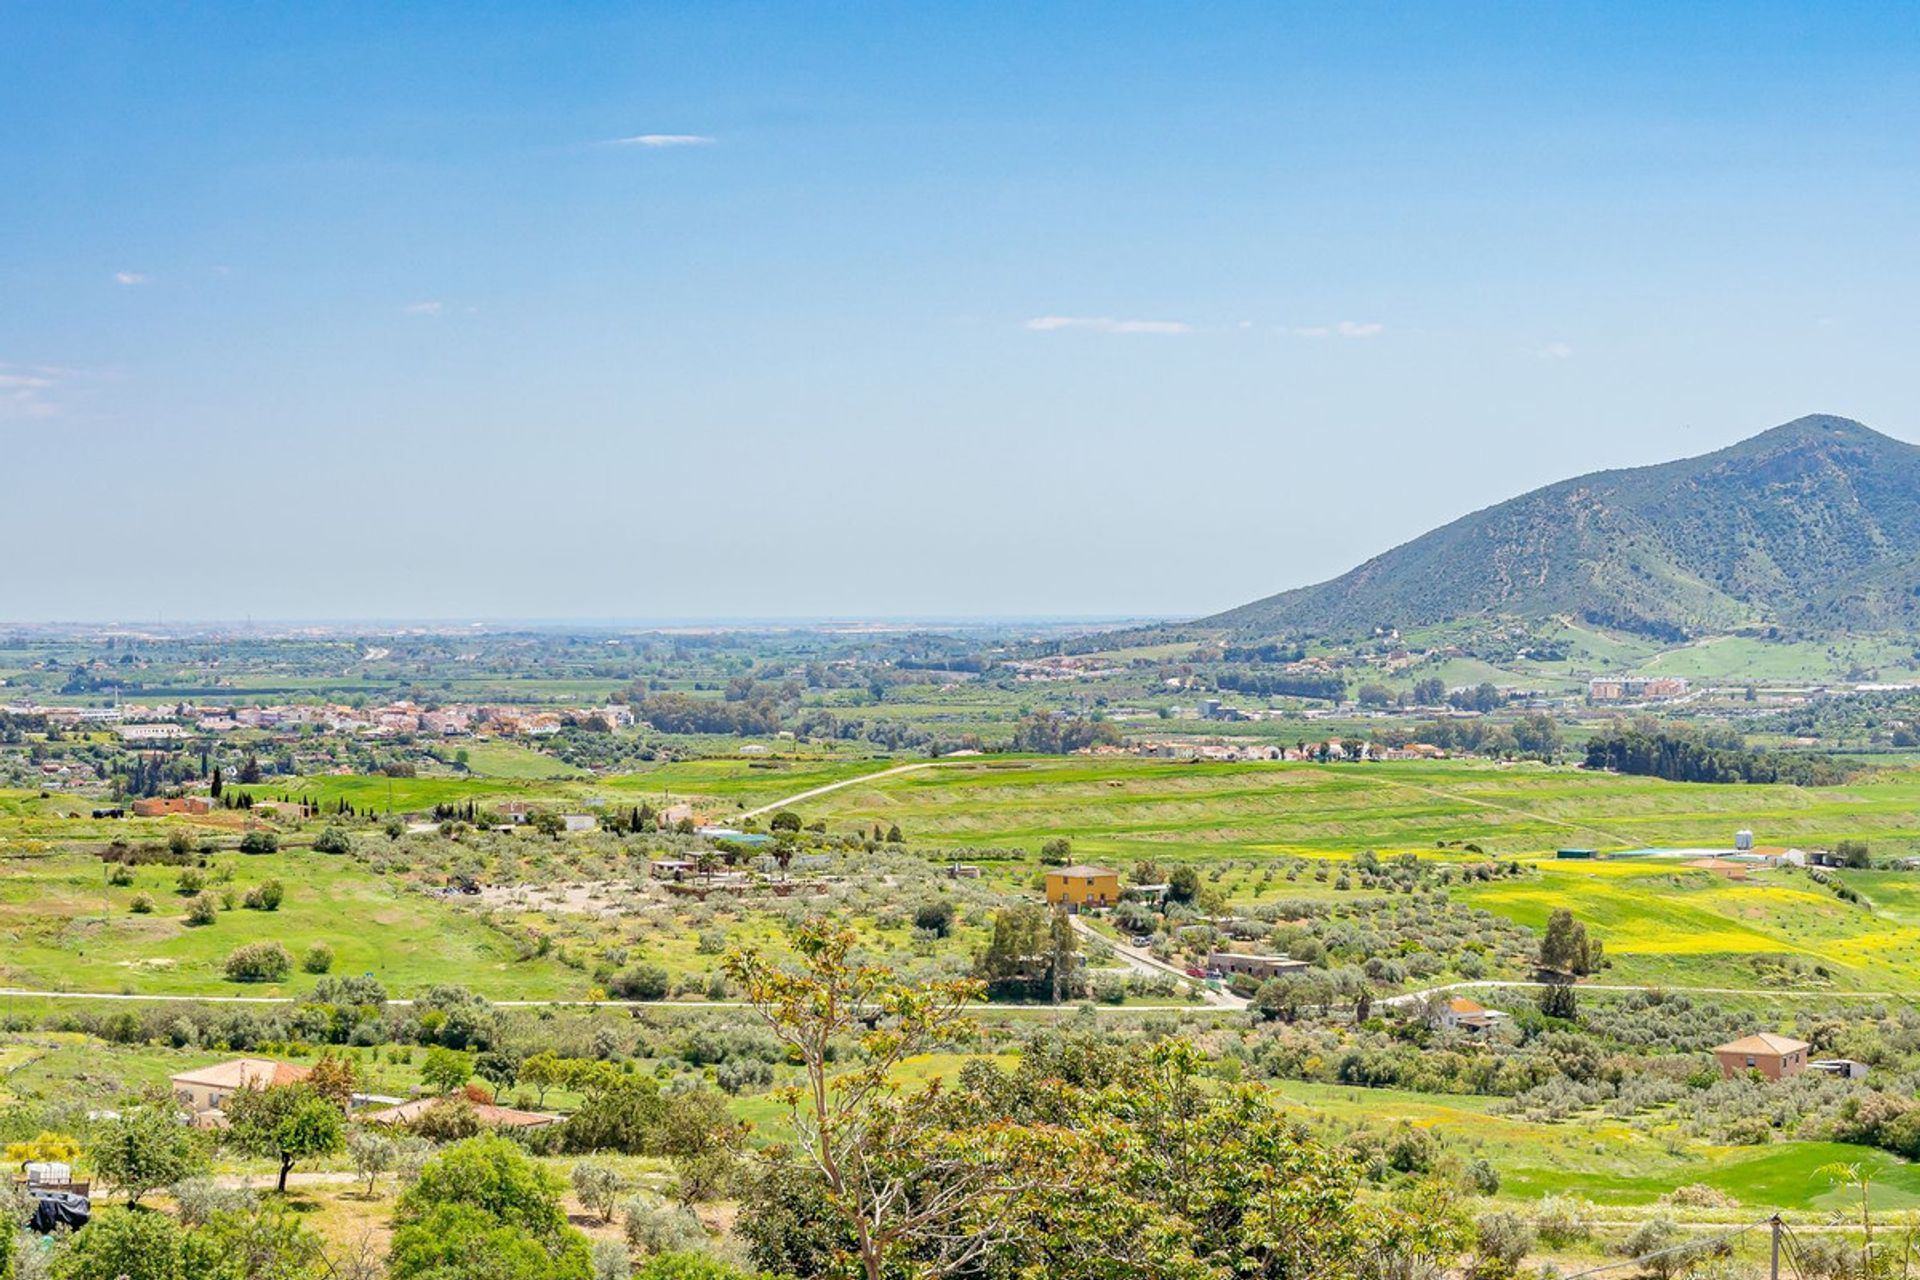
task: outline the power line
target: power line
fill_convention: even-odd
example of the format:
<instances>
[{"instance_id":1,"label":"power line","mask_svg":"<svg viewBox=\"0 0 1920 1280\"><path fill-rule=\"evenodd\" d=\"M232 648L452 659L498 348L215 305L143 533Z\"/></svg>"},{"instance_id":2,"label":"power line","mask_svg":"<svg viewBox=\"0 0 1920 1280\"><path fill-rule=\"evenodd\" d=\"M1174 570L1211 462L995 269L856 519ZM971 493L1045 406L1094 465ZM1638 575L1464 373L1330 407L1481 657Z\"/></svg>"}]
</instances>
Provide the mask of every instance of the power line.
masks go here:
<instances>
[{"instance_id":1,"label":"power line","mask_svg":"<svg viewBox=\"0 0 1920 1280\"><path fill-rule=\"evenodd\" d=\"M1769 1219L1741 1227L1724 1235L1704 1240L1686 1240L1649 1253L1564 1276L1561 1280L1580 1280L1584 1277L1596 1276L1625 1267L1634 1266L1672 1254L1729 1244L1738 1240L1757 1228L1771 1225L1775 1219Z\"/></svg>"}]
</instances>

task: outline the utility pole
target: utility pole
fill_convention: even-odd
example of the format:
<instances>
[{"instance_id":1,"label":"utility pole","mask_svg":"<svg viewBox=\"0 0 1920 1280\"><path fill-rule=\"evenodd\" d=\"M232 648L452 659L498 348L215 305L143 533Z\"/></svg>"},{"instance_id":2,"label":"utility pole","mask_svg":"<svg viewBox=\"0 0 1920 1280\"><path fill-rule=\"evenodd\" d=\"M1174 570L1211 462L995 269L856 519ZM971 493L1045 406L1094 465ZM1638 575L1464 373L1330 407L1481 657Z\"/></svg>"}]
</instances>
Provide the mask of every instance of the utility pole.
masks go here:
<instances>
[{"instance_id":1,"label":"utility pole","mask_svg":"<svg viewBox=\"0 0 1920 1280\"><path fill-rule=\"evenodd\" d=\"M1771 1238L1771 1251L1770 1280L1780 1280L1780 1271L1781 1240L1783 1225L1780 1217L1777 1213L1770 1218Z\"/></svg>"}]
</instances>

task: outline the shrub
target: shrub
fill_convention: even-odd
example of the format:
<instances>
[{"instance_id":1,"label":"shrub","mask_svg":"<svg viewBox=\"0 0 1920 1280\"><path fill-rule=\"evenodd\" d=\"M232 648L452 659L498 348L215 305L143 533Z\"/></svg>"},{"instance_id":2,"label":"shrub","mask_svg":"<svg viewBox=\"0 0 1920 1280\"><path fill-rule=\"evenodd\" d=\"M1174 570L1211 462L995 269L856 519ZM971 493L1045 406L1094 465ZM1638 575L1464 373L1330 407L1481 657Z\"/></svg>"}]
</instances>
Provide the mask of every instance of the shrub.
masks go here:
<instances>
[{"instance_id":1,"label":"shrub","mask_svg":"<svg viewBox=\"0 0 1920 1280\"><path fill-rule=\"evenodd\" d=\"M151 914L155 908L155 903L151 895L143 892L135 895L130 904L129 908L132 913L139 914Z\"/></svg>"},{"instance_id":2,"label":"shrub","mask_svg":"<svg viewBox=\"0 0 1920 1280\"><path fill-rule=\"evenodd\" d=\"M1511 1212L1495 1212L1482 1215L1476 1220L1475 1254L1470 1273L1476 1280L1502 1280L1515 1274L1519 1264L1532 1249L1534 1242L1533 1231L1523 1219Z\"/></svg>"},{"instance_id":3,"label":"shrub","mask_svg":"<svg viewBox=\"0 0 1920 1280\"><path fill-rule=\"evenodd\" d=\"M212 925L217 918L217 908L213 898L204 892L190 899L187 904L186 922L195 926Z\"/></svg>"},{"instance_id":4,"label":"shrub","mask_svg":"<svg viewBox=\"0 0 1920 1280\"><path fill-rule=\"evenodd\" d=\"M201 892L207 882L203 869L191 866L182 868L176 876L176 886L180 893L189 895Z\"/></svg>"},{"instance_id":5,"label":"shrub","mask_svg":"<svg viewBox=\"0 0 1920 1280\"><path fill-rule=\"evenodd\" d=\"M316 852L327 854L346 854L352 851L352 839L345 830L336 826L328 826L314 840L313 847Z\"/></svg>"},{"instance_id":6,"label":"shrub","mask_svg":"<svg viewBox=\"0 0 1920 1280\"><path fill-rule=\"evenodd\" d=\"M74 1235L68 1247L57 1257L54 1273L60 1280L108 1280L175 1280L182 1275L184 1232L171 1216L115 1206L97 1212L88 1226Z\"/></svg>"},{"instance_id":7,"label":"shrub","mask_svg":"<svg viewBox=\"0 0 1920 1280\"><path fill-rule=\"evenodd\" d=\"M1416 1174L1429 1173L1440 1154L1439 1141L1430 1131L1403 1123L1395 1128L1386 1141L1386 1153L1389 1166L1397 1172Z\"/></svg>"},{"instance_id":8,"label":"shrub","mask_svg":"<svg viewBox=\"0 0 1920 1280\"><path fill-rule=\"evenodd\" d=\"M308 948L302 960L302 967L305 972L312 974L326 974L332 969L335 959L335 953L331 946L323 942L317 942Z\"/></svg>"},{"instance_id":9,"label":"shrub","mask_svg":"<svg viewBox=\"0 0 1920 1280\"><path fill-rule=\"evenodd\" d=\"M268 854L276 852L278 848L278 839L274 833L260 830L246 832L241 841L239 848L245 854Z\"/></svg>"},{"instance_id":10,"label":"shrub","mask_svg":"<svg viewBox=\"0 0 1920 1280\"><path fill-rule=\"evenodd\" d=\"M670 988L670 977L665 969L656 965L642 964L620 971L608 983L609 994L615 998L627 1000L662 1000L668 995Z\"/></svg>"},{"instance_id":11,"label":"shrub","mask_svg":"<svg viewBox=\"0 0 1920 1280\"><path fill-rule=\"evenodd\" d=\"M572 1166L571 1181L576 1197L584 1207L599 1214L603 1222L612 1222L625 1181L614 1166L595 1161L582 1161Z\"/></svg>"},{"instance_id":12,"label":"shrub","mask_svg":"<svg viewBox=\"0 0 1920 1280\"><path fill-rule=\"evenodd\" d=\"M480 1136L482 1127L473 1103L464 1097L454 1097L440 1100L423 1110L407 1127L413 1135L437 1143L450 1143Z\"/></svg>"},{"instance_id":13,"label":"shrub","mask_svg":"<svg viewBox=\"0 0 1920 1280\"><path fill-rule=\"evenodd\" d=\"M696 1252L674 1252L657 1256L649 1260L634 1276L634 1280L759 1280L761 1273L748 1273L709 1254Z\"/></svg>"},{"instance_id":14,"label":"shrub","mask_svg":"<svg viewBox=\"0 0 1920 1280\"><path fill-rule=\"evenodd\" d=\"M219 1214L251 1211L258 1201L255 1193L247 1187L224 1187L211 1176L199 1175L175 1183L168 1190L176 1205L176 1215L181 1225L190 1228L203 1226Z\"/></svg>"},{"instance_id":15,"label":"shrub","mask_svg":"<svg viewBox=\"0 0 1920 1280\"><path fill-rule=\"evenodd\" d=\"M622 1241L602 1239L594 1241L592 1249L593 1280L631 1280L632 1266L628 1248Z\"/></svg>"},{"instance_id":16,"label":"shrub","mask_svg":"<svg viewBox=\"0 0 1920 1280\"><path fill-rule=\"evenodd\" d=\"M241 982L283 982L292 972L292 957L285 947L277 942L257 942L242 945L231 952L225 963L225 972L229 980Z\"/></svg>"},{"instance_id":17,"label":"shrub","mask_svg":"<svg viewBox=\"0 0 1920 1280\"><path fill-rule=\"evenodd\" d=\"M419 1180L403 1195L396 1209L396 1221L414 1221L441 1205L458 1205L480 1210L496 1220L549 1239L566 1229L567 1223L560 1196L563 1185L555 1173L532 1161L518 1145L503 1137L491 1136L472 1139L448 1148L423 1168Z\"/></svg>"},{"instance_id":18,"label":"shrub","mask_svg":"<svg viewBox=\"0 0 1920 1280\"><path fill-rule=\"evenodd\" d=\"M915 911L914 922L916 927L927 931L935 937L944 938L949 935L955 918L955 908L951 901L937 900L922 905Z\"/></svg>"},{"instance_id":19,"label":"shrub","mask_svg":"<svg viewBox=\"0 0 1920 1280\"><path fill-rule=\"evenodd\" d=\"M118 887L123 887L132 885L136 879L132 868L124 863L117 863L111 866L107 874L108 883Z\"/></svg>"},{"instance_id":20,"label":"shrub","mask_svg":"<svg viewBox=\"0 0 1920 1280\"><path fill-rule=\"evenodd\" d=\"M95 1127L89 1140L88 1154L96 1175L125 1195L130 1206L136 1206L144 1195L159 1188L182 1182L205 1170L206 1158L197 1132L180 1124L172 1107L137 1106L123 1111L120 1115Z\"/></svg>"},{"instance_id":21,"label":"shrub","mask_svg":"<svg viewBox=\"0 0 1920 1280\"><path fill-rule=\"evenodd\" d=\"M1594 1217L1594 1204L1577 1196L1548 1195L1543 1197L1533 1217L1534 1228L1540 1240L1551 1247L1559 1248L1589 1238Z\"/></svg>"},{"instance_id":22,"label":"shrub","mask_svg":"<svg viewBox=\"0 0 1920 1280\"><path fill-rule=\"evenodd\" d=\"M1669 1217L1661 1216L1645 1221L1625 1238L1615 1251L1624 1257L1644 1259L1643 1271L1657 1280L1666 1280L1685 1273L1723 1247L1724 1243L1713 1240L1685 1240L1681 1231Z\"/></svg>"},{"instance_id":23,"label":"shrub","mask_svg":"<svg viewBox=\"0 0 1920 1280\"><path fill-rule=\"evenodd\" d=\"M769 1087L773 1084L773 1069L770 1063L753 1059L741 1059L720 1063L715 1070L715 1082L725 1092L735 1095L752 1092Z\"/></svg>"},{"instance_id":24,"label":"shrub","mask_svg":"<svg viewBox=\"0 0 1920 1280\"><path fill-rule=\"evenodd\" d=\"M625 1201L621 1208L624 1230L629 1247L636 1253L654 1255L701 1248L708 1238L698 1218L684 1208L659 1203L637 1196Z\"/></svg>"},{"instance_id":25,"label":"shrub","mask_svg":"<svg viewBox=\"0 0 1920 1280\"><path fill-rule=\"evenodd\" d=\"M243 900L248 909L267 911L276 911L284 899L285 890L282 882L276 879L269 879L248 889Z\"/></svg>"},{"instance_id":26,"label":"shrub","mask_svg":"<svg viewBox=\"0 0 1920 1280\"><path fill-rule=\"evenodd\" d=\"M379 1131L380 1125L355 1125L347 1134L347 1149L357 1175L366 1179L365 1195L373 1196L379 1176L393 1169L399 1164L400 1154L399 1144L389 1135Z\"/></svg>"}]
</instances>

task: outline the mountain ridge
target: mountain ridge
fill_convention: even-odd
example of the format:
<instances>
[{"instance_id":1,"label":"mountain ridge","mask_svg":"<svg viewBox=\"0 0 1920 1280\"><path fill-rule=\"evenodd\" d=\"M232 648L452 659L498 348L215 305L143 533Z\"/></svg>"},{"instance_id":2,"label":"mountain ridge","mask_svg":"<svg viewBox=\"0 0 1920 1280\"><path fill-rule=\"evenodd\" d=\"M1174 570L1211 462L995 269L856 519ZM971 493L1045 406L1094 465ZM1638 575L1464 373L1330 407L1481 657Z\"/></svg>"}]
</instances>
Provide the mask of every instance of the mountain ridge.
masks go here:
<instances>
[{"instance_id":1,"label":"mountain ridge","mask_svg":"<svg viewBox=\"0 0 1920 1280\"><path fill-rule=\"evenodd\" d=\"M1246 635L1308 635L1415 627L1475 617L1540 618L1569 615L1617 629L1671 637L1767 626L1809 630L1906 628L1920 616L1920 449L1841 416L1814 413L1707 454L1637 467L1599 471L1558 481L1466 515L1399 545L1328 581L1275 594L1200 620L1198 624Z\"/></svg>"}]
</instances>

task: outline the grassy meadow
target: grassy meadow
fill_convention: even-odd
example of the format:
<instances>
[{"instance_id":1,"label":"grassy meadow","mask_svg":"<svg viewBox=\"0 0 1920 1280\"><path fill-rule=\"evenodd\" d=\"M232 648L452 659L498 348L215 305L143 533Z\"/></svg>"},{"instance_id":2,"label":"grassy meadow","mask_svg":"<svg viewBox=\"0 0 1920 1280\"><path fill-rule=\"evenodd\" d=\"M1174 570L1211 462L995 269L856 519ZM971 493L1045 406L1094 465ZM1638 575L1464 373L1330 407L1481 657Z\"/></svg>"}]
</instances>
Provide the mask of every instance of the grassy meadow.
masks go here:
<instances>
[{"instance_id":1,"label":"grassy meadow","mask_svg":"<svg viewBox=\"0 0 1920 1280\"><path fill-rule=\"evenodd\" d=\"M1262 854L1347 854L1359 850L1432 852L1443 842L1473 842L1490 855L1513 858L1549 854L1556 848L1731 847L1735 829L1752 829L1760 845L1828 845L1846 838L1869 838L1878 854L1920 851L1920 769L1888 770L1844 787L1818 788L1673 783L1540 765L1454 762L1329 765L1263 763L1217 764L1113 758L970 759L846 788L805 807L808 815L838 821L899 823L913 838L950 844L1031 845L1052 835L1069 834L1080 851L1110 860L1234 857Z\"/></svg>"},{"instance_id":2,"label":"grassy meadow","mask_svg":"<svg viewBox=\"0 0 1920 1280\"><path fill-rule=\"evenodd\" d=\"M178 868L137 866L131 886L108 885L105 864L91 855L65 854L0 863L0 932L9 942L0 952L0 984L36 989L174 994L283 995L309 986L317 979L298 968L307 948L321 942L335 949L335 974L375 973L398 994L440 983L468 984L498 998L581 998L587 979L548 957L517 958L511 940L471 915L367 870L351 859L288 849L268 855L219 854L207 888L216 895L229 887L239 899L255 884L277 878L286 888L278 910L222 909L213 924L196 927L185 922L186 896L177 890ZM232 983L224 976L224 959L237 945L276 940L292 954L296 970L287 983ZM137 914L130 908L141 893L154 900L151 914Z\"/></svg>"}]
</instances>

